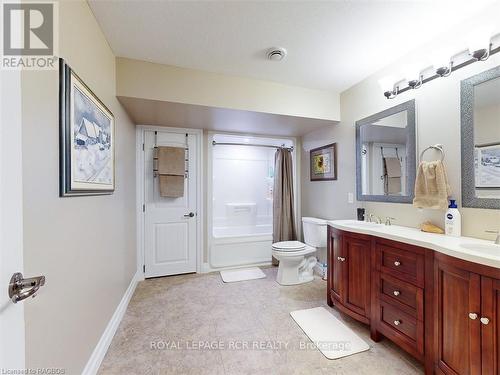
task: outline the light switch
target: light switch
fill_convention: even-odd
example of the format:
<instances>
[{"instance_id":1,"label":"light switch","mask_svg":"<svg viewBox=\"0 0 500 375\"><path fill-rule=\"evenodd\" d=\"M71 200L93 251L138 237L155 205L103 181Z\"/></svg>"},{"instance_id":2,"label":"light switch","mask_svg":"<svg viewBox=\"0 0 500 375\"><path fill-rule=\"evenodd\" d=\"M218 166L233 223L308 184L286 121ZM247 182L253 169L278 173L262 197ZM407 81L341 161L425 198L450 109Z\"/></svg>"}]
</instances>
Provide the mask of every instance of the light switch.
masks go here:
<instances>
[{"instance_id":1,"label":"light switch","mask_svg":"<svg viewBox=\"0 0 500 375\"><path fill-rule=\"evenodd\" d=\"M349 192L348 195L348 203L352 203L350 204L354 203L354 196L352 192Z\"/></svg>"}]
</instances>

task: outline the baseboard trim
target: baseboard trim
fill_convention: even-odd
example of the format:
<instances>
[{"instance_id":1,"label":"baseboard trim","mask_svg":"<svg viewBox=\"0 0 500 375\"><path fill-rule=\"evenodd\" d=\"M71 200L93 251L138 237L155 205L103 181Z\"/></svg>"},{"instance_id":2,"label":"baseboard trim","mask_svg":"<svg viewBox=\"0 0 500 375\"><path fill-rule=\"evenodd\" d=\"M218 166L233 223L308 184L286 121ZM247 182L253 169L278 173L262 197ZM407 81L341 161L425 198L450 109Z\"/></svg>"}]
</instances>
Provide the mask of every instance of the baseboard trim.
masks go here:
<instances>
[{"instance_id":1,"label":"baseboard trim","mask_svg":"<svg viewBox=\"0 0 500 375\"><path fill-rule=\"evenodd\" d=\"M96 374L103 360L121 321L125 313L130 300L134 292L138 282L141 280L141 275L138 271L133 278L115 311L101 337L89 359L82 373L84 375L92 375Z\"/></svg>"}]
</instances>

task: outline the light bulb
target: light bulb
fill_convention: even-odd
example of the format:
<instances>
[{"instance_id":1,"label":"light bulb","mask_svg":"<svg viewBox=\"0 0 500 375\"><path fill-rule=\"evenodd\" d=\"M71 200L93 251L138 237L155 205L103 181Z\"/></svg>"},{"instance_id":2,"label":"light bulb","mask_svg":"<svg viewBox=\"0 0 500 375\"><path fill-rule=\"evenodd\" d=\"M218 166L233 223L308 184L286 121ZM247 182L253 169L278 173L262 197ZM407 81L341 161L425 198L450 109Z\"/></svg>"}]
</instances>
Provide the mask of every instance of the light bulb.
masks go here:
<instances>
[{"instance_id":1,"label":"light bulb","mask_svg":"<svg viewBox=\"0 0 500 375\"><path fill-rule=\"evenodd\" d=\"M388 76L379 80L378 82L380 86L380 87L384 93L390 91L391 93L394 89L394 86L395 80L393 76Z\"/></svg>"}]
</instances>

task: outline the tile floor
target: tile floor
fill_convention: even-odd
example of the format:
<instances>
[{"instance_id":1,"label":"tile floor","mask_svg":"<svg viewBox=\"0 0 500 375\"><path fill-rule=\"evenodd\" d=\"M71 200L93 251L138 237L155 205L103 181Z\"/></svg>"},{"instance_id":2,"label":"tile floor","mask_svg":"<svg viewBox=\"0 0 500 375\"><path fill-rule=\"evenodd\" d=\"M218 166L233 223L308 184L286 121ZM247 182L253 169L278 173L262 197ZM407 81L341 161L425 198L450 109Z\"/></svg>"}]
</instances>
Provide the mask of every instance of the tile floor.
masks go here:
<instances>
[{"instance_id":1,"label":"tile floor","mask_svg":"<svg viewBox=\"0 0 500 375\"><path fill-rule=\"evenodd\" d=\"M284 287L275 282L277 268L265 268L266 279L224 284L218 273L199 275L187 275L152 279L139 283L125 315L99 371L100 374L320 374L399 374L423 374L422 366L386 339L377 344L370 340L368 327L338 313L326 305L326 282L318 278L308 284ZM324 306L343 321L369 343L371 350L337 360L328 360L317 349L304 350L304 345L311 342L289 315L292 310ZM254 345L264 346L257 350Z\"/></svg>"}]
</instances>

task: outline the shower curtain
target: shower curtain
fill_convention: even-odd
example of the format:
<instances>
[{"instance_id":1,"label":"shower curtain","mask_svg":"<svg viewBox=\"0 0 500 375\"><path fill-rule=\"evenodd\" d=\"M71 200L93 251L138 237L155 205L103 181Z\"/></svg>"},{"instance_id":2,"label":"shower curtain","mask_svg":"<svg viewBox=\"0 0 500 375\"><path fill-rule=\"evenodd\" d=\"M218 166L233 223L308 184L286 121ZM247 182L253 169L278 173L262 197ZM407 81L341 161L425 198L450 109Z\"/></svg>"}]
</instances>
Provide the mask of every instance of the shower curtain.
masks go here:
<instances>
[{"instance_id":1,"label":"shower curtain","mask_svg":"<svg viewBox=\"0 0 500 375\"><path fill-rule=\"evenodd\" d=\"M273 192L273 243L297 239L294 212L293 172L292 152L288 149L280 148L276 151L275 158L274 189ZM272 261L273 265L277 265L278 261L273 257Z\"/></svg>"}]
</instances>

